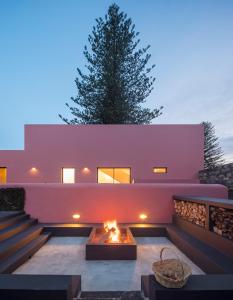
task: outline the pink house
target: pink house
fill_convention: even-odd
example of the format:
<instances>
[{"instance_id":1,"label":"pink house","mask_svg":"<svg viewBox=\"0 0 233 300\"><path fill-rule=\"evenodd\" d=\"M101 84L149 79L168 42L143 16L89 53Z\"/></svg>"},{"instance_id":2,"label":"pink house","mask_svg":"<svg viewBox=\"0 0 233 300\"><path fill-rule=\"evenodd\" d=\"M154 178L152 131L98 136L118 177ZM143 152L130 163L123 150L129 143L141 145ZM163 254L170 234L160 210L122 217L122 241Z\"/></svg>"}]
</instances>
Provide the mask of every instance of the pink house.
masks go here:
<instances>
[{"instance_id":1,"label":"pink house","mask_svg":"<svg viewBox=\"0 0 233 300\"><path fill-rule=\"evenodd\" d=\"M6 182L11 183L62 183L62 168L74 168L74 183L97 183L98 168L125 168L129 168L130 176L130 182L198 182L198 171L203 168L203 130L202 125L124 125L87 125L83 126L55 125L25 125L25 149L13 151L0 151L0 168L6 168Z\"/></svg>"},{"instance_id":2,"label":"pink house","mask_svg":"<svg viewBox=\"0 0 233 300\"><path fill-rule=\"evenodd\" d=\"M24 186L26 190L26 210L41 221L46 222L71 222L73 214L78 212L81 216L83 222L101 222L107 218L115 217L121 222L137 222L139 214L143 211L147 213L151 222L170 222L172 213L172 195L178 194L210 196L226 198L226 189L219 185L199 185L198 173L203 167L203 125L25 125L25 150L0 150L0 183L9 186Z\"/></svg>"}]
</instances>

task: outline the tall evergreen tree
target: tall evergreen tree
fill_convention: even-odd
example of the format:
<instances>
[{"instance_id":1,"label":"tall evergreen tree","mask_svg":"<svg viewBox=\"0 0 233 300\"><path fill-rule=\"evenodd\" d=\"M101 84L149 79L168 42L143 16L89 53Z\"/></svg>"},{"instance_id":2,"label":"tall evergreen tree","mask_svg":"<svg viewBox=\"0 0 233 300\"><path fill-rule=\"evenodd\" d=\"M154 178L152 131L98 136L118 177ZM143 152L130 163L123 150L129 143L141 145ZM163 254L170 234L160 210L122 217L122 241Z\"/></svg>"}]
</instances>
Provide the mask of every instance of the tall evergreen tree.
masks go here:
<instances>
[{"instance_id":1,"label":"tall evergreen tree","mask_svg":"<svg viewBox=\"0 0 233 300\"><path fill-rule=\"evenodd\" d=\"M214 125L210 122L203 122L204 128L204 168L207 169L212 169L220 165L224 164L223 154L224 156L224 154L219 144L219 142L218 138L215 134L215 129Z\"/></svg>"},{"instance_id":2,"label":"tall evergreen tree","mask_svg":"<svg viewBox=\"0 0 233 300\"><path fill-rule=\"evenodd\" d=\"M92 33L88 39L91 51L85 46L84 51L84 55L87 61L87 74L85 74L78 68L78 76L75 80L78 92L77 96L71 99L75 105L71 107L67 102L66 104L74 118L70 120L60 115L59 115L62 120L69 124L149 124L152 120L160 115L163 107L151 110L142 106L146 99L151 93L155 79L150 73L155 66L146 67L151 57L148 53L149 46L138 50L138 45L140 41L138 37L139 32L135 32L135 26L125 13L121 12L116 4L112 4L109 8L105 19L100 18L96 19L96 26L93 27Z\"/></svg>"}]
</instances>

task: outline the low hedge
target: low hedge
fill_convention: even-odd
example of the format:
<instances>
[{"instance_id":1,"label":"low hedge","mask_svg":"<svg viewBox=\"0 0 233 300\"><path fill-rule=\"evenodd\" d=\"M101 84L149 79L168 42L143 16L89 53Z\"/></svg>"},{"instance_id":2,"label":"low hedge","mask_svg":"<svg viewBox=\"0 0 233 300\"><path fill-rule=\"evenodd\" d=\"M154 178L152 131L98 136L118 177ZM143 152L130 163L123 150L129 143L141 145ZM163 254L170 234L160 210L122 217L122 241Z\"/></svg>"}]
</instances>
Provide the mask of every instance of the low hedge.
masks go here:
<instances>
[{"instance_id":1,"label":"low hedge","mask_svg":"<svg viewBox=\"0 0 233 300\"><path fill-rule=\"evenodd\" d=\"M228 195L229 199L233 199L233 187L229 187L228 191Z\"/></svg>"},{"instance_id":2,"label":"low hedge","mask_svg":"<svg viewBox=\"0 0 233 300\"><path fill-rule=\"evenodd\" d=\"M0 188L0 211L11 211L24 210L25 198L25 192L24 188Z\"/></svg>"}]
</instances>

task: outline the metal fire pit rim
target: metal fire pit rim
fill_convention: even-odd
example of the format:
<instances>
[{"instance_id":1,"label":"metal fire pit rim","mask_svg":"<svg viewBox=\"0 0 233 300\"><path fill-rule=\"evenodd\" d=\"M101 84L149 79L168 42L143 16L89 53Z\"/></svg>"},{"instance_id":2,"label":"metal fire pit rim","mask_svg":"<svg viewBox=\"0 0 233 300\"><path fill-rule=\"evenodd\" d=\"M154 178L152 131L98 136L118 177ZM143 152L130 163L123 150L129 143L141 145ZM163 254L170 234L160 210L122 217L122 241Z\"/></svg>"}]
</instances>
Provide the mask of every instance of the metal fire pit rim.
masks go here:
<instances>
[{"instance_id":1,"label":"metal fire pit rim","mask_svg":"<svg viewBox=\"0 0 233 300\"><path fill-rule=\"evenodd\" d=\"M86 243L86 245L90 245L107 246L126 246L133 245L137 246L137 244L133 236L129 226L119 226L119 229L126 229L127 233L127 234L129 237L131 242L127 243L94 243L93 244L92 239L96 231L96 229L100 229L103 227L99 226L94 226L92 229L90 234Z\"/></svg>"}]
</instances>

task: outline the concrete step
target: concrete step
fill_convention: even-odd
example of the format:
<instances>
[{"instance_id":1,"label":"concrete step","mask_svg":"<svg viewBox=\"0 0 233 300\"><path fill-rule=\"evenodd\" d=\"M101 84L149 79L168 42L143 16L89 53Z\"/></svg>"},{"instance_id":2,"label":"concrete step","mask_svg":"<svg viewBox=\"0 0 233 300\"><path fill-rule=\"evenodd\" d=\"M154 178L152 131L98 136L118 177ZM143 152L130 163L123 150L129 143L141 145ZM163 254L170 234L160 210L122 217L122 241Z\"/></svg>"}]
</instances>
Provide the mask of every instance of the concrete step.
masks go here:
<instances>
[{"instance_id":1,"label":"concrete step","mask_svg":"<svg viewBox=\"0 0 233 300\"><path fill-rule=\"evenodd\" d=\"M4 229L13 225L24 220L29 219L29 215L25 214L21 214L19 215L13 216L5 220L1 220L0 223L0 230Z\"/></svg>"},{"instance_id":2,"label":"concrete step","mask_svg":"<svg viewBox=\"0 0 233 300\"><path fill-rule=\"evenodd\" d=\"M17 223L9 227L5 228L1 230L0 231L0 242L9 238L19 233L33 225L34 225L38 222L37 221L36 219L29 219Z\"/></svg>"},{"instance_id":3,"label":"concrete step","mask_svg":"<svg viewBox=\"0 0 233 300\"><path fill-rule=\"evenodd\" d=\"M82 300L80 299L91 300L117 300L121 298L76 298L78 299Z\"/></svg>"},{"instance_id":4,"label":"concrete step","mask_svg":"<svg viewBox=\"0 0 233 300\"><path fill-rule=\"evenodd\" d=\"M100 291L95 292L95 291L90 292L86 291L87 292L81 292L78 298L78 299L89 300L142 300L144 299L140 291Z\"/></svg>"},{"instance_id":5,"label":"concrete step","mask_svg":"<svg viewBox=\"0 0 233 300\"><path fill-rule=\"evenodd\" d=\"M81 288L81 275L37 275L27 274L29 275L21 274L0 274L0 299L3 300L68 300L75 299Z\"/></svg>"},{"instance_id":6,"label":"concrete step","mask_svg":"<svg viewBox=\"0 0 233 300\"><path fill-rule=\"evenodd\" d=\"M13 253L21 248L34 239L39 236L43 229L43 227L39 225L34 225L36 226L29 227L29 229L27 229L5 240L0 243L0 261L13 254Z\"/></svg>"},{"instance_id":7,"label":"concrete step","mask_svg":"<svg viewBox=\"0 0 233 300\"><path fill-rule=\"evenodd\" d=\"M46 243L50 236L50 233L43 233L35 239L30 242L0 263L0 273L5 273L3 274L11 273L21 265L25 262L36 252Z\"/></svg>"},{"instance_id":8,"label":"concrete step","mask_svg":"<svg viewBox=\"0 0 233 300\"><path fill-rule=\"evenodd\" d=\"M24 214L24 211L0 211L0 222L8 219L15 216L22 214Z\"/></svg>"},{"instance_id":9,"label":"concrete step","mask_svg":"<svg viewBox=\"0 0 233 300\"><path fill-rule=\"evenodd\" d=\"M233 260L220 252L216 249L199 240L193 236L182 230L173 225L169 225L167 228L168 236L171 241L183 252L195 263L206 273L211 274L233 274Z\"/></svg>"}]
</instances>

